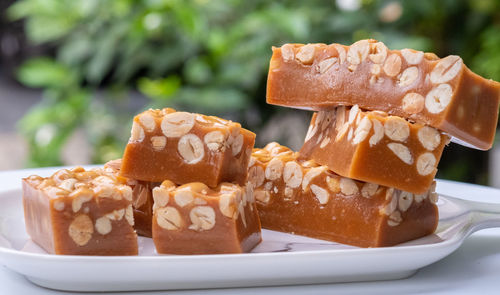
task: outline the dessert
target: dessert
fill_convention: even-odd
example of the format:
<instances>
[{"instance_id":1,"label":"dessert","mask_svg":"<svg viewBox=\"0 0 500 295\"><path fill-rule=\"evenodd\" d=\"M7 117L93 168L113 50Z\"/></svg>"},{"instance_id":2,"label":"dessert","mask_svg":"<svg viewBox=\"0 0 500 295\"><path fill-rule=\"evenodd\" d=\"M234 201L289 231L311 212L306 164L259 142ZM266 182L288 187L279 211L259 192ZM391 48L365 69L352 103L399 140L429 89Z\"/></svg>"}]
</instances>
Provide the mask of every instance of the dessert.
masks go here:
<instances>
[{"instance_id":1,"label":"dessert","mask_svg":"<svg viewBox=\"0 0 500 295\"><path fill-rule=\"evenodd\" d=\"M361 40L349 46L337 44L286 44L279 48L274 48L269 70L267 88L267 103L278 105L316 110L343 105L350 106L357 105L365 110L382 111L434 127L475 147L485 150L491 148L497 124L500 98L500 83L480 77L465 66L461 58L453 55L441 59L433 54L409 49L397 50L390 50L381 42L374 40Z\"/></svg>"},{"instance_id":2,"label":"dessert","mask_svg":"<svg viewBox=\"0 0 500 295\"><path fill-rule=\"evenodd\" d=\"M237 253L249 252L253 248L261 241L261 229L256 207L251 188L230 183L222 183L212 189L206 185L198 182L177 186L173 182L166 180L160 186L153 189L154 207L152 233L157 252L161 254L204 254Z\"/></svg>"},{"instance_id":3,"label":"dessert","mask_svg":"<svg viewBox=\"0 0 500 295\"><path fill-rule=\"evenodd\" d=\"M134 222L132 206L132 189L128 186L119 182L114 175L98 168L87 171L80 167L69 170L63 169L46 178L34 175L23 179L23 200L26 228L33 241L52 254L77 255L138 255L137 236L133 228Z\"/></svg>"},{"instance_id":4,"label":"dessert","mask_svg":"<svg viewBox=\"0 0 500 295\"><path fill-rule=\"evenodd\" d=\"M413 193L422 194L429 190L437 170L438 163L445 145L450 141L448 136L434 128L417 123L411 123L397 116L390 116L380 111L364 112L356 105L351 108L339 107L330 111L321 111L313 115L304 144L300 151L301 157L313 160L322 165L326 165L329 169L342 176L395 188Z\"/></svg>"},{"instance_id":5,"label":"dessert","mask_svg":"<svg viewBox=\"0 0 500 295\"><path fill-rule=\"evenodd\" d=\"M125 177L142 181L161 182L167 179L177 184L183 184L191 182L201 182L211 187L215 187L220 183L226 181L244 185L246 181L247 166L255 139L255 134L242 128L240 124L214 117L184 112L177 112L173 109L166 108L161 110L148 110L136 116L133 122L130 140L127 145L122 159L121 174Z\"/></svg>"},{"instance_id":6,"label":"dessert","mask_svg":"<svg viewBox=\"0 0 500 295\"><path fill-rule=\"evenodd\" d=\"M423 194L415 194L371 183L355 181L335 174L325 166L319 165L313 161L300 160L297 154L287 148L276 143L270 143L263 149L254 149L249 169L249 181L253 187L259 214L263 228L363 247L377 247L390 246L421 237L433 233L438 223L437 196L433 187Z\"/></svg>"}]
</instances>

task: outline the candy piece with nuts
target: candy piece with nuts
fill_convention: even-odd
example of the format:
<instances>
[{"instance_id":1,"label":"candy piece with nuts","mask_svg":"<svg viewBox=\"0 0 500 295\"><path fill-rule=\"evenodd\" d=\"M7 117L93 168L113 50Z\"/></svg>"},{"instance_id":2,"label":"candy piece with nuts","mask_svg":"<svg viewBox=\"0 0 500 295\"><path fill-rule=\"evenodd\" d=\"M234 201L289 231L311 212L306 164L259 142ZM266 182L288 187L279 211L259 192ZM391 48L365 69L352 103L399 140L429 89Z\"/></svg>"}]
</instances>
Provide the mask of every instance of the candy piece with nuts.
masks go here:
<instances>
[{"instance_id":1,"label":"candy piece with nuts","mask_svg":"<svg viewBox=\"0 0 500 295\"><path fill-rule=\"evenodd\" d=\"M261 240L261 229L252 188L230 183L222 183L213 189L202 183L195 182L178 186L167 180L153 190L154 205L153 210L153 238L158 254L205 254L238 253L250 252Z\"/></svg>"},{"instance_id":2,"label":"candy piece with nuts","mask_svg":"<svg viewBox=\"0 0 500 295\"><path fill-rule=\"evenodd\" d=\"M255 134L241 127L239 123L221 119L216 117L184 112L178 112L170 108L159 110L148 110L136 116L133 121L131 136L125 150L121 170L122 175L128 178L146 181L159 182L168 179L178 184L193 182L202 182L213 188L223 181L233 182L244 185L246 178L246 170L255 139Z\"/></svg>"},{"instance_id":3,"label":"candy piece with nuts","mask_svg":"<svg viewBox=\"0 0 500 295\"><path fill-rule=\"evenodd\" d=\"M358 104L361 108L369 110L379 110L436 128L480 149L489 149L492 145L497 124L500 98L500 83L480 77L467 68L460 57L453 55L440 59L433 55L410 49L390 50L381 42L374 40L361 40L349 46L337 44L286 44L279 48L273 48L273 55L270 62L267 87L267 102L271 104L317 110L341 105L352 106Z\"/></svg>"},{"instance_id":4,"label":"candy piece with nuts","mask_svg":"<svg viewBox=\"0 0 500 295\"><path fill-rule=\"evenodd\" d=\"M138 251L137 236L133 228L134 222L132 203L132 190L128 185L124 184L112 173L100 168L85 171L81 166L70 170L63 169L46 178L34 175L23 179L23 201L25 216L26 229L32 240L50 253L66 255L137 255Z\"/></svg>"},{"instance_id":5,"label":"candy piece with nuts","mask_svg":"<svg viewBox=\"0 0 500 295\"><path fill-rule=\"evenodd\" d=\"M435 203L437 199L433 186L426 193L418 195L371 183L361 182L340 176L311 160L307 161L299 159L297 153L275 143L270 143L263 149L254 149L249 170L249 182L253 188L259 214L263 228L267 229L296 234L363 247L375 247L390 246L433 233L438 223L438 212ZM271 180L264 175L271 162L281 161L283 168L281 176Z\"/></svg>"},{"instance_id":6,"label":"candy piece with nuts","mask_svg":"<svg viewBox=\"0 0 500 295\"><path fill-rule=\"evenodd\" d=\"M449 140L448 136L434 128L417 123L411 123L406 120L396 116L390 116L380 111L365 112L355 106L351 108L340 107L327 111L321 111L313 115L310 125L310 131L300 152L301 156L306 159L310 159L327 166L333 171L342 176L396 188L418 194L425 193L432 183L437 170L437 165L445 145ZM317 143L329 139L328 144L322 145Z\"/></svg>"}]
</instances>

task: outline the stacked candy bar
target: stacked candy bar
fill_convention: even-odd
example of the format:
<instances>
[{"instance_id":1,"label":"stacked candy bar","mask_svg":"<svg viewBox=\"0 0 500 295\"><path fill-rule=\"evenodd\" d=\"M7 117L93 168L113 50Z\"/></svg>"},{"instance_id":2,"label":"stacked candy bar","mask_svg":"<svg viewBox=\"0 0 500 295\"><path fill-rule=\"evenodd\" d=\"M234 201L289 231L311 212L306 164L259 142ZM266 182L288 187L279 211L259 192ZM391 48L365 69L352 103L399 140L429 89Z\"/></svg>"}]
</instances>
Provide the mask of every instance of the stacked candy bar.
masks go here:
<instances>
[{"instance_id":1,"label":"stacked candy bar","mask_svg":"<svg viewBox=\"0 0 500 295\"><path fill-rule=\"evenodd\" d=\"M252 192L246 188L247 168L256 134L242 128L240 124L215 117L176 111L170 108L159 110L148 110L136 116L133 122L131 136L124 153L120 170L121 175L126 178L150 182L162 182L161 186L154 188L152 194L153 201L146 202L153 208L146 208L152 215L152 236L158 253L181 254L239 253L248 251L261 241L260 224Z\"/></svg>"},{"instance_id":2,"label":"stacked candy bar","mask_svg":"<svg viewBox=\"0 0 500 295\"><path fill-rule=\"evenodd\" d=\"M436 229L438 218L436 202L437 198L433 184L429 190L421 194L415 194L367 182L355 181L349 178L342 177L330 170L327 166L319 165L315 161L300 159L298 153L276 143L271 143L262 149L254 149L249 169L249 181L255 187L254 192L263 228L298 234L365 247L389 246L430 234Z\"/></svg>"},{"instance_id":3,"label":"stacked candy bar","mask_svg":"<svg viewBox=\"0 0 500 295\"><path fill-rule=\"evenodd\" d=\"M50 253L76 255L137 255L137 233L147 237L152 237L158 253L179 254L247 253L261 241L260 223L251 185L246 185L247 169L256 135L242 128L240 124L214 117L182 112L167 108L162 110L148 110L136 116L133 122L131 136L124 153L123 159L109 162L103 167L87 171L81 168L59 171L47 178L32 176L23 180L23 197L27 230L32 239Z\"/></svg>"},{"instance_id":4,"label":"stacked candy bar","mask_svg":"<svg viewBox=\"0 0 500 295\"><path fill-rule=\"evenodd\" d=\"M426 235L434 231L438 219L435 205L434 178L443 149L450 139L449 135L480 149L489 149L492 144L497 122L500 97L500 84L472 73L457 55L440 59L435 55L409 49L389 50L383 43L372 40L361 40L350 46L317 44L286 44L279 48L274 48L269 70L267 89L267 103L315 110L304 144L298 155L280 146L272 145L262 150L255 150L249 170L259 207L263 227L365 247L388 246Z\"/></svg>"}]
</instances>

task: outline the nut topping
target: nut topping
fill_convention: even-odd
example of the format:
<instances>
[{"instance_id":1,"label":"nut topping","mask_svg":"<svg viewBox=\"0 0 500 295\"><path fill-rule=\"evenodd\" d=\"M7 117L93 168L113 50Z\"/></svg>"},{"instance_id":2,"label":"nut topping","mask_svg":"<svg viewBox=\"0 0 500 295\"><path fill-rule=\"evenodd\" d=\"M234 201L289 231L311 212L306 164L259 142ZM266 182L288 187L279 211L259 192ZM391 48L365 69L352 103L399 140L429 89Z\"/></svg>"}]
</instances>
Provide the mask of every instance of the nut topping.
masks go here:
<instances>
[{"instance_id":1,"label":"nut topping","mask_svg":"<svg viewBox=\"0 0 500 295\"><path fill-rule=\"evenodd\" d=\"M163 150L165 148L167 139L166 138L165 136L154 136L150 138L151 142L151 143L154 150L159 151Z\"/></svg>"},{"instance_id":2,"label":"nut topping","mask_svg":"<svg viewBox=\"0 0 500 295\"><path fill-rule=\"evenodd\" d=\"M419 71L417 67L413 66L408 68L403 71L399 77L398 85L401 87L406 87L412 84L417 80L419 75Z\"/></svg>"},{"instance_id":3,"label":"nut topping","mask_svg":"<svg viewBox=\"0 0 500 295\"><path fill-rule=\"evenodd\" d=\"M196 135L192 134L187 134L182 136L178 143L178 151L181 156L187 164L195 164L202 160L204 156L204 146L202 141Z\"/></svg>"},{"instance_id":4,"label":"nut topping","mask_svg":"<svg viewBox=\"0 0 500 295\"><path fill-rule=\"evenodd\" d=\"M335 44L333 45L336 50L337 50L339 61L340 59L340 64L343 64L345 62L346 58L346 51L343 46L342 46L338 44Z\"/></svg>"},{"instance_id":5,"label":"nut topping","mask_svg":"<svg viewBox=\"0 0 500 295\"><path fill-rule=\"evenodd\" d=\"M88 215L78 215L71 223L68 229L68 233L72 240L79 246L83 246L87 244L90 240L93 234L94 230L92 221Z\"/></svg>"},{"instance_id":6,"label":"nut topping","mask_svg":"<svg viewBox=\"0 0 500 295\"><path fill-rule=\"evenodd\" d=\"M296 59L305 65L310 65L312 64L314 59L315 51L316 46L312 44L307 44L307 45L300 47L297 54L296 55Z\"/></svg>"},{"instance_id":7,"label":"nut topping","mask_svg":"<svg viewBox=\"0 0 500 295\"><path fill-rule=\"evenodd\" d=\"M354 135L353 144L357 144L365 140L369 133L371 129L372 124L369 118L368 117L364 117L360 122L360 123L354 132Z\"/></svg>"},{"instance_id":8,"label":"nut topping","mask_svg":"<svg viewBox=\"0 0 500 295\"><path fill-rule=\"evenodd\" d=\"M189 216L192 223L189 227L189 229L200 231L208 230L212 229L215 225L216 221L215 220L215 212L213 208L208 206L198 206L193 208L190 212Z\"/></svg>"},{"instance_id":9,"label":"nut topping","mask_svg":"<svg viewBox=\"0 0 500 295\"><path fill-rule=\"evenodd\" d=\"M409 137L410 131L408 124L405 120L399 117L394 116L390 116L386 121L384 127L385 135L391 139L397 141L405 141Z\"/></svg>"},{"instance_id":10,"label":"nut topping","mask_svg":"<svg viewBox=\"0 0 500 295\"><path fill-rule=\"evenodd\" d=\"M155 187L153 190L154 207L163 207L168 204L169 200L169 193L167 189L160 187Z\"/></svg>"},{"instance_id":11,"label":"nut topping","mask_svg":"<svg viewBox=\"0 0 500 295\"><path fill-rule=\"evenodd\" d=\"M393 227L399 225L402 221L401 213L398 211L394 211L389 217L389 219L387 221L388 225Z\"/></svg>"},{"instance_id":12,"label":"nut topping","mask_svg":"<svg viewBox=\"0 0 500 295\"><path fill-rule=\"evenodd\" d=\"M374 130L374 134L370 137L369 141L370 147L377 144L384 136L384 128L381 122L376 119L372 119L373 128Z\"/></svg>"},{"instance_id":13,"label":"nut topping","mask_svg":"<svg viewBox=\"0 0 500 295\"><path fill-rule=\"evenodd\" d=\"M332 193L337 193L341 191L340 186L340 182L338 178L339 177L334 177L326 176L326 178L325 180L328 187Z\"/></svg>"},{"instance_id":14,"label":"nut topping","mask_svg":"<svg viewBox=\"0 0 500 295\"><path fill-rule=\"evenodd\" d=\"M204 136L204 141L210 151L217 152L222 150L225 145L224 144L225 138L224 134L220 131L215 130L217 131L212 131L208 133Z\"/></svg>"},{"instance_id":15,"label":"nut topping","mask_svg":"<svg viewBox=\"0 0 500 295\"><path fill-rule=\"evenodd\" d=\"M382 64L385 60L387 56L387 47L382 42L379 42L375 43L370 43L370 50L369 59L376 64Z\"/></svg>"},{"instance_id":16,"label":"nut topping","mask_svg":"<svg viewBox=\"0 0 500 295\"><path fill-rule=\"evenodd\" d=\"M242 134L238 134L234 139L231 146L232 148L232 155L235 156L239 154L242 148L244 139Z\"/></svg>"},{"instance_id":17,"label":"nut topping","mask_svg":"<svg viewBox=\"0 0 500 295\"><path fill-rule=\"evenodd\" d=\"M334 57L323 60L317 64L317 71L321 74L323 74L329 70L337 63L338 63L338 58Z\"/></svg>"},{"instance_id":18,"label":"nut topping","mask_svg":"<svg viewBox=\"0 0 500 295\"><path fill-rule=\"evenodd\" d=\"M103 216L103 217L98 218L95 223L95 227L98 233L102 235L105 235L112 231L112 227L111 222L107 217Z\"/></svg>"},{"instance_id":19,"label":"nut topping","mask_svg":"<svg viewBox=\"0 0 500 295\"><path fill-rule=\"evenodd\" d=\"M315 167L310 169L304 176L302 184L302 188L305 192L306 191L309 185L310 181L319 175L326 170L325 166L318 166L320 167Z\"/></svg>"},{"instance_id":20,"label":"nut topping","mask_svg":"<svg viewBox=\"0 0 500 295\"><path fill-rule=\"evenodd\" d=\"M372 183L365 183L362 188L361 191L361 195L366 198L370 198L371 197L375 194L379 187L379 185Z\"/></svg>"},{"instance_id":21,"label":"nut topping","mask_svg":"<svg viewBox=\"0 0 500 295\"><path fill-rule=\"evenodd\" d=\"M161 127L163 134L167 137L180 137L186 134L191 130L194 125L195 121L195 115L185 112L176 112L165 115L161 123Z\"/></svg>"},{"instance_id":22,"label":"nut topping","mask_svg":"<svg viewBox=\"0 0 500 295\"><path fill-rule=\"evenodd\" d=\"M165 207L156 209L156 220L158 225L162 228L168 230L177 230L181 228L182 224L182 220L181 216L179 212L176 208L169 206Z\"/></svg>"},{"instance_id":23,"label":"nut topping","mask_svg":"<svg viewBox=\"0 0 500 295\"><path fill-rule=\"evenodd\" d=\"M390 143L386 145L388 146L388 148L401 160L405 163L409 165L413 164L413 158L408 147L405 146L399 143Z\"/></svg>"},{"instance_id":24,"label":"nut topping","mask_svg":"<svg viewBox=\"0 0 500 295\"><path fill-rule=\"evenodd\" d=\"M356 42L350 46L347 55L347 60L350 64L355 65L357 65L364 61L367 57L370 50L370 45L368 41L366 40L361 40Z\"/></svg>"},{"instance_id":25,"label":"nut topping","mask_svg":"<svg viewBox=\"0 0 500 295\"><path fill-rule=\"evenodd\" d=\"M458 56L451 55L446 57L439 61L430 74L430 79L432 83L437 84L445 83L451 80L457 76L462 67L463 63L462 59Z\"/></svg>"},{"instance_id":26,"label":"nut topping","mask_svg":"<svg viewBox=\"0 0 500 295\"><path fill-rule=\"evenodd\" d=\"M427 126L425 126L418 130L418 138L423 147L430 151L432 151L436 149L439 145L441 141L441 137L439 131L438 131L434 128Z\"/></svg>"},{"instance_id":27,"label":"nut topping","mask_svg":"<svg viewBox=\"0 0 500 295\"><path fill-rule=\"evenodd\" d=\"M435 156L431 153L427 152L419 156L417 160L417 170L419 174L425 176L430 174L434 172L436 168L435 167L437 162Z\"/></svg>"},{"instance_id":28,"label":"nut topping","mask_svg":"<svg viewBox=\"0 0 500 295\"><path fill-rule=\"evenodd\" d=\"M447 84L441 84L434 88L426 95L425 101L425 106L427 110L431 113L436 114L441 112L447 107L451 100L453 93L451 86Z\"/></svg>"},{"instance_id":29,"label":"nut topping","mask_svg":"<svg viewBox=\"0 0 500 295\"><path fill-rule=\"evenodd\" d=\"M222 194L219 198L219 208L222 214L227 217L231 218L235 218L236 217L235 213L236 213L236 206L234 197L230 194Z\"/></svg>"},{"instance_id":30,"label":"nut topping","mask_svg":"<svg viewBox=\"0 0 500 295\"><path fill-rule=\"evenodd\" d=\"M358 105L355 105L350 109L348 119L349 124L352 124L355 120L358 115L358 114L360 110Z\"/></svg>"},{"instance_id":31,"label":"nut topping","mask_svg":"<svg viewBox=\"0 0 500 295\"><path fill-rule=\"evenodd\" d=\"M398 207L401 212L404 212L408 210L408 209L411 205L413 201L413 194L404 191L400 194L399 198Z\"/></svg>"},{"instance_id":32,"label":"nut topping","mask_svg":"<svg viewBox=\"0 0 500 295\"><path fill-rule=\"evenodd\" d=\"M183 207L192 203L194 198L191 192L187 190L180 190L175 193L174 198L177 205L182 208Z\"/></svg>"},{"instance_id":33,"label":"nut topping","mask_svg":"<svg viewBox=\"0 0 500 295\"><path fill-rule=\"evenodd\" d=\"M270 200L270 194L268 190L258 190L254 192L255 199L259 202L264 204L268 204Z\"/></svg>"},{"instance_id":34,"label":"nut topping","mask_svg":"<svg viewBox=\"0 0 500 295\"><path fill-rule=\"evenodd\" d=\"M254 187L260 187L263 183L265 179L265 176L263 168L261 166L255 165L249 169L248 176L248 180Z\"/></svg>"},{"instance_id":35,"label":"nut topping","mask_svg":"<svg viewBox=\"0 0 500 295\"><path fill-rule=\"evenodd\" d=\"M424 107L424 97L421 95L417 93L407 93L404 97L402 101L402 107L403 111L408 112L406 113L414 114L418 113L422 111Z\"/></svg>"},{"instance_id":36,"label":"nut topping","mask_svg":"<svg viewBox=\"0 0 500 295\"><path fill-rule=\"evenodd\" d=\"M147 132L152 132L154 131L156 127L156 123L155 120L151 114L145 113L139 117L139 121Z\"/></svg>"},{"instance_id":37,"label":"nut topping","mask_svg":"<svg viewBox=\"0 0 500 295\"><path fill-rule=\"evenodd\" d=\"M140 125L135 122L134 121L132 125L130 141L137 141L139 142L144 140L145 136L144 130L143 129Z\"/></svg>"},{"instance_id":38,"label":"nut topping","mask_svg":"<svg viewBox=\"0 0 500 295\"><path fill-rule=\"evenodd\" d=\"M347 196L354 195L360 192L354 180L347 178L342 177L340 180L340 189L342 193L343 194Z\"/></svg>"},{"instance_id":39,"label":"nut topping","mask_svg":"<svg viewBox=\"0 0 500 295\"><path fill-rule=\"evenodd\" d=\"M282 56L285 61L292 61L294 58L294 50L293 45L289 44L286 44L281 47L281 52Z\"/></svg>"},{"instance_id":40,"label":"nut topping","mask_svg":"<svg viewBox=\"0 0 500 295\"><path fill-rule=\"evenodd\" d=\"M324 204L328 203L329 197L329 196L328 192L324 189L314 184L313 184L310 186L311 190L318 200L320 204L324 205Z\"/></svg>"},{"instance_id":41,"label":"nut topping","mask_svg":"<svg viewBox=\"0 0 500 295\"><path fill-rule=\"evenodd\" d=\"M275 180L281 177L283 170L283 163L280 159L276 158L273 158L268 164L265 171L265 175L266 179L271 180Z\"/></svg>"},{"instance_id":42,"label":"nut topping","mask_svg":"<svg viewBox=\"0 0 500 295\"><path fill-rule=\"evenodd\" d=\"M294 188L295 188L299 187L302 182L303 173L300 165L293 161L290 161L285 164L283 175L283 178L285 183L287 187Z\"/></svg>"},{"instance_id":43,"label":"nut topping","mask_svg":"<svg viewBox=\"0 0 500 295\"><path fill-rule=\"evenodd\" d=\"M383 69L386 74L391 77L398 75L401 69L401 58L396 54L391 54L386 60L384 64Z\"/></svg>"},{"instance_id":44,"label":"nut topping","mask_svg":"<svg viewBox=\"0 0 500 295\"><path fill-rule=\"evenodd\" d=\"M402 49L401 52L402 55L406 61L409 65L414 65L421 64L419 63L423 60L424 54L422 51L417 51L410 49Z\"/></svg>"}]
</instances>

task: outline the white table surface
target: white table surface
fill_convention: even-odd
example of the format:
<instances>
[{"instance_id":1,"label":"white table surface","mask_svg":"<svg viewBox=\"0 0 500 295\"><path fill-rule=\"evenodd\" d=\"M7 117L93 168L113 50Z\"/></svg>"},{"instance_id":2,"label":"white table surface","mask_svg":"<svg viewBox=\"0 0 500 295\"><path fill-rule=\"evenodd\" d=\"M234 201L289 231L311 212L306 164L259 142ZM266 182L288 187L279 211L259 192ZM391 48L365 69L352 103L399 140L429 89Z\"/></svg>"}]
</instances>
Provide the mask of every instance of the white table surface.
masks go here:
<instances>
[{"instance_id":1,"label":"white table surface","mask_svg":"<svg viewBox=\"0 0 500 295\"><path fill-rule=\"evenodd\" d=\"M403 280L351 283L269 287L199 290L148 292L131 292L126 294L254 294L395 294L500 294L500 228L484 230L471 235L458 250L444 259L420 270L413 276ZM447 181L439 181L437 191L440 193L471 200L494 203L500 203L500 190L481 186ZM0 294L73 294L64 292L47 289L34 285L22 276L0 265ZM2 189L20 188L20 178L33 174L33 170L20 170L0 172L0 177L6 185ZM37 169L36 173L42 175L52 169ZM109 294L124 294L123 292Z\"/></svg>"}]
</instances>

